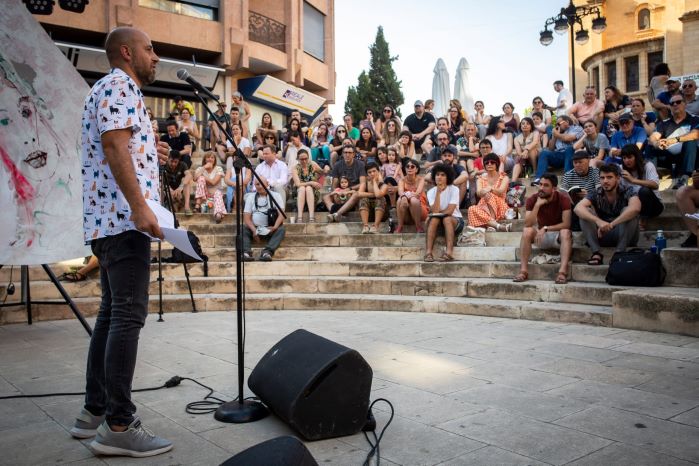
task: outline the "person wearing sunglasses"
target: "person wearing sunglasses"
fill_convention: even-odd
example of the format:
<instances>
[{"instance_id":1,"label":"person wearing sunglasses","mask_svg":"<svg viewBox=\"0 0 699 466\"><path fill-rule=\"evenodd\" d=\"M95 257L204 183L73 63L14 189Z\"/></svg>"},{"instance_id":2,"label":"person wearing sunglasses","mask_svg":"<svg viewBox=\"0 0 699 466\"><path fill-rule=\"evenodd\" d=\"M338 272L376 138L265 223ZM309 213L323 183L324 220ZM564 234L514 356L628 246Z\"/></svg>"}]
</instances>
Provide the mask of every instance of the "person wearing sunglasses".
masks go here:
<instances>
[{"instance_id":1,"label":"person wearing sunglasses","mask_svg":"<svg viewBox=\"0 0 699 466\"><path fill-rule=\"evenodd\" d=\"M396 114L392 106L388 105L384 105L381 114L375 120L375 128L378 136L384 134L386 123L390 120L394 120L397 124L397 128L399 132L403 124L400 119Z\"/></svg>"},{"instance_id":2,"label":"person wearing sunglasses","mask_svg":"<svg viewBox=\"0 0 699 466\"><path fill-rule=\"evenodd\" d=\"M691 114L695 116L699 116L699 99L696 98L697 86L695 80L691 79L686 79L682 84L681 88L681 92L686 104L686 111Z\"/></svg>"},{"instance_id":3,"label":"person wearing sunglasses","mask_svg":"<svg viewBox=\"0 0 699 466\"><path fill-rule=\"evenodd\" d=\"M664 120L670 117L671 113L671 106L670 101L674 95L681 95L680 82L678 77L669 77L665 82L665 91L658 94L655 100L650 104L658 114L660 120Z\"/></svg>"},{"instance_id":4,"label":"person wearing sunglasses","mask_svg":"<svg viewBox=\"0 0 699 466\"><path fill-rule=\"evenodd\" d=\"M367 108L364 114L364 118L359 123L360 133L363 128L369 128L373 135L375 139L378 134L375 124L375 119L373 109ZM361 133L360 136L361 139Z\"/></svg>"},{"instance_id":5,"label":"person wearing sunglasses","mask_svg":"<svg viewBox=\"0 0 699 466\"><path fill-rule=\"evenodd\" d=\"M662 121L657 125L656 130L649 139L649 156L657 160L659 165L669 168L673 167L672 175L674 180L673 189L678 189L687 184L690 175L697 167L696 163L697 149L697 139L699 139L699 118L687 113L685 100L681 95L677 94L670 99L671 117Z\"/></svg>"},{"instance_id":6,"label":"person wearing sunglasses","mask_svg":"<svg viewBox=\"0 0 699 466\"><path fill-rule=\"evenodd\" d=\"M394 231L395 235L401 233L405 224L415 224L417 233L424 233L423 225L428 216L429 208L425 192L425 184L423 176L419 176L420 168L417 162L413 160L408 160L404 165L405 175L398 181L398 197L396 211L398 224Z\"/></svg>"},{"instance_id":7,"label":"person wearing sunglasses","mask_svg":"<svg viewBox=\"0 0 699 466\"><path fill-rule=\"evenodd\" d=\"M342 152L343 144L343 140L348 137L348 133L347 128L343 125L337 125L335 131L331 140L330 139L329 148L331 153L330 156L330 161L332 167L335 164Z\"/></svg>"}]
</instances>

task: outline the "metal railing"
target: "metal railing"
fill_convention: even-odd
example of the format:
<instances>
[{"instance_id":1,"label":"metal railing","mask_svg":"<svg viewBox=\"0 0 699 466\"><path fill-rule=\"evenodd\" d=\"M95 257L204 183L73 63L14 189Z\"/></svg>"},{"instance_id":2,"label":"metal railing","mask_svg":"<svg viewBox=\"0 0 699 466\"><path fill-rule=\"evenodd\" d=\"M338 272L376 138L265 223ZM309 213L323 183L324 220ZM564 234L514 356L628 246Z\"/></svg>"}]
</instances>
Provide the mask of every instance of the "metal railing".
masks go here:
<instances>
[{"instance_id":1,"label":"metal railing","mask_svg":"<svg viewBox=\"0 0 699 466\"><path fill-rule=\"evenodd\" d=\"M261 43L286 53L286 25L272 19L257 12L249 11L249 40Z\"/></svg>"}]
</instances>

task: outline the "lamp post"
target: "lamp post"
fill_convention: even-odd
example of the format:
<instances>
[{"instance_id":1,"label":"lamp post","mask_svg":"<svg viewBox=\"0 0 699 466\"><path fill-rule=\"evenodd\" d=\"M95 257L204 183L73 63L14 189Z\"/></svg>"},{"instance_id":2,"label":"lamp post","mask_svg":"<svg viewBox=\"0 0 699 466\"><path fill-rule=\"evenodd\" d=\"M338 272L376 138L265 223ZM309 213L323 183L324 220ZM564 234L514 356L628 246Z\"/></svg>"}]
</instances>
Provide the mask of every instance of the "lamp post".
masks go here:
<instances>
[{"instance_id":1,"label":"lamp post","mask_svg":"<svg viewBox=\"0 0 699 466\"><path fill-rule=\"evenodd\" d=\"M607 27L606 20L601 14L599 7L575 6L572 0L570 0L569 6L561 8L560 13L556 16L549 18L545 21L545 29L540 32L540 43L545 46L550 45L553 41L553 32L547 28L553 25L554 32L561 35L564 34L569 30L570 38L570 46L572 66L571 69L571 86L574 100L576 96L575 61L574 50L574 41L581 45L588 43L589 37L589 32L583 28L582 18L594 14L597 16L592 21L592 31L598 34L604 31ZM580 28L576 33L574 24L578 24Z\"/></svg>"}]
</instances>

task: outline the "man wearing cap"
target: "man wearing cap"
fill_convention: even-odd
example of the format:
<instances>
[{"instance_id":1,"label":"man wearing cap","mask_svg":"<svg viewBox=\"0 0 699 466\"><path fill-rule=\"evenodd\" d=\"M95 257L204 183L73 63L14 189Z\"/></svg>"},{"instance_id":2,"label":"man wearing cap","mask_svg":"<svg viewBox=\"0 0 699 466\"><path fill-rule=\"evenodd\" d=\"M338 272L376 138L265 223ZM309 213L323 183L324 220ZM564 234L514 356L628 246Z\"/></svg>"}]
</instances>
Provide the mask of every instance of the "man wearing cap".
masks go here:
<instances>
[{"instance_id":1,"label":"man wearing cap","mask_svg":"<svg viewBox=\"0 0 699 466\"><path fill-rule=\"evenodd\" d=\"M210 115L207 123L210 130L210 136L209 140L211 149L215 148L217 143L225 146L225 135L221 134L218 125L214 122L218 120L226 131L229 131L231 122L230 117L226 111L226 102L220 102L213 116Z\"/></svg>"},{"instance_id":2,"label":"man wearing cap","mask_svg":"<svg viewBox=\"0 0 699 466\"><path fill-rule=\"evenodd\" d=\"M605 163L615 163L621 165L621 148L628 144L634 144L641 148L647 139L647 135L643 127L636 126L631 113L624 113L619 118L620 130L613 134L610 143L611 148L609 153L609 157L605 158Z\"/></svg>"},{"instance_id":3,"label":"man wearing cap","mask_svg":"<svg viewBox=\"0 0 699 466\"><path fill-rule=\"evenodd\" d=\"M670 100L673 95L681 95L679 78L675 77L671 77L666 80L665 86L667 90L658 94L656 99L650 104L658 113L660 120L666 119L670 116L671 112Z\"/></svg>"},{"instance_id":4,"label":"man wearing cap","mask_svg":"<svg viewBox=\"0 0 699 466\"><path fill-rule=\"evenodd\" d=\"M650 157L658 160L658 164L668 167L675 166L672 175L676 180L672 189L677 189L686 184L691 173L696 169L697 141L699 137L699 118L686 113L686 103L681 94L677 93L670 98L671 116L658 124L654 133L650 135L648 152Z\"/></svg>"},{"instance_id":5,"label":"man wearing cap","mask_svg":"<svg viewBox=\"0 0 699 466\"><path fill-rule=\"evenodd\" d=\"M407 117L404 122L403 130L407 130L411 132L415 144L416 150L422 153L422 145L427 137L433 132L436 126L436 122L434 116L430 113L425 111L423 102L420 100L416 100L414 105L415 112Z\"/></svg>"},{"instance_id":6,"label":"man wearing cap","mask_svg":"<svg viewBox=\"0 0 699 466\"><path fill-rule=\"evenodd\" d=\"M568 192L574 206L583 199L598 186L600 181L598 169L590 166L590 159L586 150L579 150L574 153L573 158L573 168L564 174L560 187L563 190ZM571 224L572 231L580 231L580 226L578 217L573 212ZM581 189L573 189L577 187Z\"/></svg>"}]
</instances>

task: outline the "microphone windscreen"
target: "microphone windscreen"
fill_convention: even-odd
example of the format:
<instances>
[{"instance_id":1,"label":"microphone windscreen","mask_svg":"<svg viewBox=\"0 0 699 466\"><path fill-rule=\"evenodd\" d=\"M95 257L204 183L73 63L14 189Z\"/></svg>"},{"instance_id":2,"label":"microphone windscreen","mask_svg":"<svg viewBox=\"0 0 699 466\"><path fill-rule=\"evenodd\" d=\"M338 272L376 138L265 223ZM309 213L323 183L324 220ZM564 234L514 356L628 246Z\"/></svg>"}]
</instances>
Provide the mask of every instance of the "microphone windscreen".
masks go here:
<instances>
[{"instance_id":1,"label":"microphone windscreen","mask_svg":"<svg viewBox=\"0 0 699 466\"><path fill-rule=\"evenodd\" d=\"M184 69L179 69L176 74L178 78L178 79L186 81L189 76L189 73Z\"/></svg>"}]
</instances>

